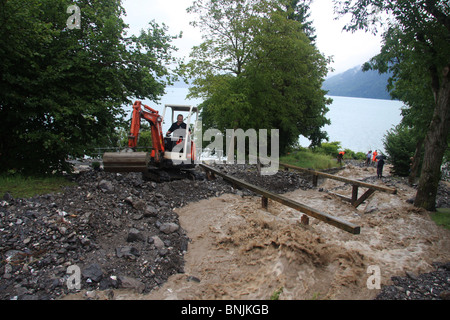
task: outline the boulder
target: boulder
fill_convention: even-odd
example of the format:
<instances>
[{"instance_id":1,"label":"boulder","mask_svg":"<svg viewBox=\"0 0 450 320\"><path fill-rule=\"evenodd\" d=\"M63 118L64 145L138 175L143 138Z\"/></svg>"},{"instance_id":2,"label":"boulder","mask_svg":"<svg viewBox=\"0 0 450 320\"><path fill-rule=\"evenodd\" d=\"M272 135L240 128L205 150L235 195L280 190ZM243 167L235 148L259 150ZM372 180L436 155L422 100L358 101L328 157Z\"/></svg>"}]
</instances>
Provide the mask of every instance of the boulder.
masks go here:
<instances>
[{"instance_id":1,"label":"boulder","mask_svg":"<svg viewBox=\"0 0 450 320\"><path fill-rule=\"evenodd\" d=\"M95 282L100 282L100 281L103 277L103 272L100 265L96 263L92 263L94 264L91 264L82 270L82 274L84 278L88 278Z\"/></svg>"},{"instance_id":2,"label":"boulder","mask_svg":"<svg viewBox=\"0 0 450 320\"><path fill-rule=\"evenodd\" d=\"M131 228L128 233L127 238L127 242L145 241L145 237L144 236L138 229L132 228Z\"/></svg>"},{"instance_id":3,"label":"boulder","mask_svg":"<svg viewBox=\"0 0 450 320\"><path fill-rule=\"evenodd\" d=\"M108 193L114 193L115 189L114 190L114 186L111 181L105 180L101 180L98 184L98 188L102 190L103 192Z\"/></svg>"},{"instance_id":4,"label":"boulder","mask_svg":"<svg viewBox=\"0 0 450 320\"><path fill-rule=\"evenodd\" d=\"M164 223L159 227L160 231L166 234L170 234L179 230L179 225L175 223Z\"/></svg>"}]
</instances>

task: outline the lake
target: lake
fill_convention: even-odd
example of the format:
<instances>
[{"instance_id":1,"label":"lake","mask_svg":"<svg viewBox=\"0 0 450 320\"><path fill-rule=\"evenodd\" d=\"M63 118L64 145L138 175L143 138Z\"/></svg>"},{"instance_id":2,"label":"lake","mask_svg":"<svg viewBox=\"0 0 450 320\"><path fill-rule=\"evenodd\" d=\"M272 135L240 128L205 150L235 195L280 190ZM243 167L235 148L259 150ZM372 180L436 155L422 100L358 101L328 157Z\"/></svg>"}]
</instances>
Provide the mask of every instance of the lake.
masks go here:
<instances>
[{"instance_id":1,"label":"lake","mask_svg":"<svg viewBox=\"0 0 450 320\"><path fill-rule=\"evenodd\" d=\"M370 150L379 150L384 151L383 140L384 136L388 130L399 124L402 118L401 114L401 110L403 103L399 101L345 97L331 96L333 103L329 107L330 111L325 115L330 119L331 123L322 129L328 133L330 142L336 141L340 141L343 148L366 153ZM166 89L167 93L161 99L158 106L149 101L144 101L144 103L158 110L162 114L165 104L199 105L203 100L197 99L187 100L186 96L188 92L188 88L180 88L170 87ZM170 116L166 116L166 120L162 129L165 131L170 127ZM300 145L307 147L310 142L304 138L300 138ZM131 111L131 105L127 110Z\"/></svg>"},{"instance_id":2,"label":"lake","mask_svg":"<svg viewBox=\"0 0 450 320\"><path fill-rule=\"evenodd\" d=\"M383 139L388 130L399 124L402 118L400 109L404 106L403 102L398 101L345 97L329 96L333 99L333 103L329 107L330 111L325 115L330 119L331 123L322 129L328 133L330 142L336 141L340 141L342 147L358 152L358 151L366 153L370 150L379 150L384 151ZM302 146L309 146L309 141L301 137L300 142Z\"/></svg>"}]
</instances>

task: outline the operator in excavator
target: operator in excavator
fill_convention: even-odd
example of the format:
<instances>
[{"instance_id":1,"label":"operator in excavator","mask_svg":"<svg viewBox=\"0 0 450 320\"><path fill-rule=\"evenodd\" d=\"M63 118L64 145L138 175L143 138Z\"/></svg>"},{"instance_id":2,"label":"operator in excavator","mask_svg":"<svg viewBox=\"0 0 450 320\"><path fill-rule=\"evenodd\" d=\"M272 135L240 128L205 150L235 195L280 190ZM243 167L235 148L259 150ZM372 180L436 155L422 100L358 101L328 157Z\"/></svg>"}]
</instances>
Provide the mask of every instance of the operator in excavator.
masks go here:
<instances>
[{"instance_id":1,"label":"operator in excavator","mask_svg":"<svg viewBox=\"0 0 450 320\"><path fill-rule=\"evenodd\" d=\"M169 137L171 133L178 129L182 129L186 130L186 123L184 123L183 119L183 115L181 114L180 113L177 117L177 122L173 123L166 134L167 137Z\"/></svg>"},{"instance_id":2,"label":"operator in excavator","mask_svg":"<svg viewBox=\"0 0 450 320\"><path fill-rule=\"evenodd\" d=\"M171 151L176 144L186 136L186 130L187 126L185 122L183 120L183 116L184 115L180 114L177 117L177 122L173 123L167 132L165 141L166 145L166 150ZM178 136L179 134L179 139L174 141L175 136L171 139L169 138L172 133L174 133L175 131ZM191 131L189 128L189 132Z\"/></svg>"}]
</instances>

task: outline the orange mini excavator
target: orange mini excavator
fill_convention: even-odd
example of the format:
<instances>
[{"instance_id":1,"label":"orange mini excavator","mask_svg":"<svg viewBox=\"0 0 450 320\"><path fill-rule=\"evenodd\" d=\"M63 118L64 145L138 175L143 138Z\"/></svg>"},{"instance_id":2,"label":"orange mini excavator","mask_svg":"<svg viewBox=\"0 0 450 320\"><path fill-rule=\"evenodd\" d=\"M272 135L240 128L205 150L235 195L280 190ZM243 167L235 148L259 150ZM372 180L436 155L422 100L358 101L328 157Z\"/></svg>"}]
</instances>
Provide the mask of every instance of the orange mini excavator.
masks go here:
<instances>
[{"instance_id":1,"label":"orange mini excavator","mask_svg":"<svg viewBox=\"0 0 450 320\"><path fill-rule=\"evenodd\" d=\"M177 105L165 105L162 117L158 111L151 108L140 101L136 101L133 106L131 122L131 127L128 142L128 148L123 152L108 152L103 154L103 162L104 170L108 172L142 172L144 178L155 181L160 182L186 178L195 179L197 175L193 169L195 168L195 147L194 142L191 137L191 132L190 128L192 114L196 115L195 121L198 121L198 111L197 107ZM180 129L174 132L172 137L164 137L162 126L167 108L172 108L172 121L173 123L175 113L184 112L188 112L186 124L187 130ZM151 130L152 146L151 152L134 152L138 142L142 118L149 122Z\"/></svg>"}]
</instances>

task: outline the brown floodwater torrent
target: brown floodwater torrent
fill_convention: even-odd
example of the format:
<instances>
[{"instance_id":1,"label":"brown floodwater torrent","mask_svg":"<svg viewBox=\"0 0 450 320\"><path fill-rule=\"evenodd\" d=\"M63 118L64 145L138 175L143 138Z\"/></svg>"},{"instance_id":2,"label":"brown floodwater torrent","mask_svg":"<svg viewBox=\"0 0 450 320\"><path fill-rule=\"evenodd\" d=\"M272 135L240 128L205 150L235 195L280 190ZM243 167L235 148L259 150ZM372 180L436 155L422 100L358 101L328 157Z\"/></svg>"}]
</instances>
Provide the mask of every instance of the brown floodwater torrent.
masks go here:
<instances>
[{"instance_id":1,"label":"brown floodwater torrent","mask_svg":"<svg viewBox=\"0 0 450 320\"><path fill-rule=\"evenodd\" d=\"M301 224L302 213L270 200L268 210L261 208L261 198L228 194L204 200L176 209L181 225L192 241L185 256L185 273L173 275L159 288L145 295L125 290L115 290L113 299L193 299L248 299L252 300L269 299L277 291L280 299L296 300L313 299L373 299L381 291L372 285L374 267L380 272L377 279L381 285L391 285L391 276L402 275L406 272L419 273L431 271L433 261L450 261L450 231L438 226L430 219L429 212L415 208L406 201L415 195L415 189L401 184L396 195L376 192L357 209L326 191L338 188L340 194L351 194L351 186L346 186L341 182L327 179L319 187L325 190L298 190L285 194L289 198L361 226L361 234L353 235L313 218L309 218L309 225ZM359 168L350 166L337 174L354 180L375 175L375 168ZM81 292L70 298L81 298L85 293ZM105 293L98 292L100 300Z\"/></svg>"}]
</instances>

